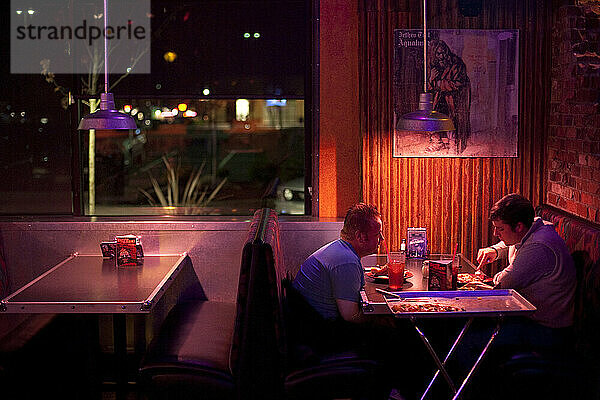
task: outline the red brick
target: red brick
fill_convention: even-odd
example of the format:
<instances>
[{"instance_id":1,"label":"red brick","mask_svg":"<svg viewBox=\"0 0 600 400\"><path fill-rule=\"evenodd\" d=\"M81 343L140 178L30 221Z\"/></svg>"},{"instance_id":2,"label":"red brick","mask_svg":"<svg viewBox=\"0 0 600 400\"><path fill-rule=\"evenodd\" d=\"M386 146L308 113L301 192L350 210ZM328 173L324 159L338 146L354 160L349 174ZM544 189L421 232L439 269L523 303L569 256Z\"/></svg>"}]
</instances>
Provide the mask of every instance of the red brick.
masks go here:
<instances>
[{"instance_id":1,"label":"red brick","mask_svg":"<svg viewBox=\"0 0 600 400\"><path fill-rule=\"evenodd\" d=\"M579 153L578 152L570 151L568 154L568 156L567 161L572 164L578 164L579 156L578 158Z\"/></svg>"},{"instance_id":2,"label":"red brick","mask_svg":"<svg viewBox=\"0 0 600 400\"><path fill-rule=\"evenodd\" d=\"M577 101L586 102L591 102L593 103L597 98L597 91L592 89L580 88L580 89L574 91L574 96Z\"/></svg>"},{"instance_id":3,"label":"red brick","mask_svg":"<svg viewBox=\"0 0 600 400\"><path fill-rule=\"evenodd\" d=\"M585 154L580 154L578 158L578 164L582 165L583 166L587 166L588 164L588 160L589 156Z\"/></svg>"},{"instance_id":4,"label":"red brick","mask_svg":"<svg viewBox=\"0 0 600 400\"><path fill-rule=\"evenodd\" d=\"M563 129L567 129L566 128L561 126L557 126L556 128L555 126L555 134L552 136L558 137L556 138L563 139L564 137L564 135L562 131Z\"/></svg>"},{"instance_id":5,"label":"red brick","mask_svg":"<svg viewBox=\"0 0 600 400\"><path fill-rule=\"evenodd\" d=\"M560 103L558 107L558 112L561 113L570 113L572 112L571 107L572 106L564 102L562 103Z\"/></svg>"},{"instance_id":6,"label":"red brick","mask_svg":"<svg viewBox=\"0 0 600 400\"><path fill-rule=\"evenodd\" d=\"M573 201L569 200L565 200L565 206L566 210L570 212L570 213L577 214L577 203Z\"/></svg>"},{"instance_id":7,"label":"red brick","mask_svg":"<svg viewBox=\"0 0 600 400\"><path fill-rule=\"evenodd\" d=\"M584 124L584 120L585 120L584 116L580 115L575 115L574 118L574 126L577 127L581 127L585 126Z\"/></svg>"},{"instance_id":8,"label":"red brick","mask_svg":"<svg viewBox=\"0 0 600 400\"><path fill-rule=\"evenodd\" d=\"M580 203L576 203L577 210L577 214L583 217L584 218L588 218L588 207L585 205Z\"/></svg>"},{"instance_id":9,"label":"red brick","mask_svg":"<svg viewBox=\"0 0 600 400\"><path fill-rule=\"evenodd\" d=\"M591 205L596 208L600 208L600 196L594 196L593 199L593 201Z\"/></svg>"},{"instance_id":10,"label":"red brick","mask_svg":"<svg viewBox=\"0 0 600 400\"><path fill-rule=\"evenodd\" d=\"M588 181L587 189L586 191L592 194L596 195L600 195L600 183L592 181Z\"/></svg>"},{"instance_id":11,"label":"red brick","mask_svg":"<svg viewBox=\"0 0 600 400\"><path fill-rule=\"evenodd\" d=\"M562 186L566 186L568 184L568 180L569 176L563 172L557 171L556 177L558 178L557 182L559 182Z\"/></svg>"},{"instance_id":12,"label":"red brick","mask_svg":"<svg viewBox=\"0 0 600 400\"><path fill-rule=\"evenodd\" d=\"M574 119L572 115L563 115L562 118L562 124L563 126L572 127L573 125Z\"/></svg>"},{"instance_id":13,"label":"red brick","mask_svg":"<svg viewBox=\"0 0 600 400\"><path fill-rule=\"evenodd\" d=\"M560 197L559 196L557 207L562 208L560 209L566 210L566 200L564 198Z\"/></svg>"},{"instance_id":14,"label":"red brick","mask_svg":"<svg viewBox=\"0 0 600 400\"><path fill-rule=\"evenodd\" d=\"M558 197L555 193L549 192L547 194L547 200L549 204L554 205L558 205Z\"/></svg>"},{"instance_id":15,"label":"red brick","mask_svg":"<svg viewBox=\"0 0 600 400\"><path fill-rule=\"evenodd\" d=\"M573 165L571 169L571 172L573 176L580 177L581 173L581 167L578 165Z\"/></svg>"},{"instance_id":16,"label":"red brick","mask_svg":"<svg viewBox=\"0 0 600 400\"><path fill-rule=\"evenodd\" d=\"M550 185L550 190L558 195L562 195L562 187L560 184L553 182L551 182Z\"/></svg>"},{"instance_id":17,"label":"red brick","mask_svg":"<svg viewBox=\"0 0 600 400\"><path fill-rule=\"evenodd\" d=\"M595 221L598 213L598 209L597 209L593 207L588 207L588 219L592 221Z\"/></svg>"},{"instance_id":18,"label":"red brick","mask_svg":"<svg viewBox=\"0 0 600 400\"><path fill-rule=\"evenodd\" d=\"M574 107L574 113L579 114L593 114L596 112L596 108L593 103L576 103Z\"/></svg>"},{"instance_id":19,"label":"red brick","mask_svg":"<svg viewBox=\"0 0 600 400\"><path fill-rule=\"evenodd\" d=\"M590 179L590 181L593 177L593 171L590 167L584 166L580 166L581 170L581 178L586 179Z\"/></svg>"},{"instance_id":20,"label":"red brick","mask_svg":"<svg viewBox=\"0 0 600 400\"><path fill-rule=\"evenodd\" d=\"M587 205L593 205L594 203L594 196L586 192L582 192L581 195L581 202Z\"/></svg>"},{"instance_id":21,"label":"red brick","mask_svg":"<svg viewBox=\"0 0 600 400\"><path fill-rule=\"evenodd\" d=\"M566 144L567 150L581 152L583 147L583 141L578 139L579 140L570 140L566 141Z\"/></svg>"}]
</instances>

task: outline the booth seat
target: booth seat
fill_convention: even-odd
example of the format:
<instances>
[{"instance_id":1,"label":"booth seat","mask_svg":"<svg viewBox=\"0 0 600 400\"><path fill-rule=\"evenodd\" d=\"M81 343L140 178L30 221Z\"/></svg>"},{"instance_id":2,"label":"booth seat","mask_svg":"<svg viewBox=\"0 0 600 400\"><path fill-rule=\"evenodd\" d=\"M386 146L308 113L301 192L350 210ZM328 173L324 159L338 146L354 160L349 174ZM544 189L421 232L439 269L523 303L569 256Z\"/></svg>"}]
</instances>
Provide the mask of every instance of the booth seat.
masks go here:
<instances>
[{"instance_id":1,"label":"booth seat","mask_svg":"<svg viewBox=\"0 0 600 400\"><path fill-rule=\"evenodd\" d=\"M14 370L19 362L23 357L23 353L27 347L31 345L32 341L56 319L56 314L5 314L0 312L0 387L3 381L8 381L13 379L12 374L19 374ZM11 293L10 281L4 255L4 250L0 239L0 299L3 299Z\"/></svg>"},{"instance_id":2,"label":"booth seat","mask_svg":"<svg viewBox=\"0 0 600 400\"><path fill-rule=\"evenodd\" d=\"M577 285L575 315L575 324L576 344L578 352L583 355L600 359L600 346L597 339L597 329L600 325L600 226L589 221L579 218L559 209L546 205L541 205L536 210L537 215L548 221L552 222L560 236L564 239L574 259L577 275Z\"/></svg>"},{"instance_id":3,"label":"booth seat","mask_svg":"<svg viewBox=\"0 0 600 400\"><path fill-rule=\"evenodd\" d=\"M248 292L252 287L250 272L254 254L253 247L260 225L261 213L257 212L254 216L243 248L238 287L237 303L216 302L204 299L190 300L176 305L166 318L158 333L152 341L139 369L139 380L143 390L150 399L231 399L246 397L240 390L240 365L247 356L245 336L246 328L249 323L247 305Z\"/></svg>"},{"instance_id":4,"label":"booth seat","mask_svg":"<svg viewBox=\"0 0 600 400\"><path fill-rule=\"evenodd\" d=\"M268 382L279 382L272 387L283 391L282 395L273 391L268 398L309 399L358 398L364 399L373 398L384 398L389 391L381 380L381 367L376 361L363 358L351 351L338 352L315 349L310 344L301 341L301 337L291 330L298 328L293 315L289 313L288 304L290 292L290 277L284 264L279 236L279 225L276 213L270 209L260 238L259 255L259 264L255 270L258 279L267 286L260 292L261 296L257 309L261 314L261 329L266 331L261 334L265 343L272 340L275 345L270 352L263 353L267 358L263 365L270 365Z\"/></svg>"},{"instance_id":5,"label":"booth seat","mask_svg":"<svg viewBox=\"0 0 600 400\"><path fill-rule=\"evenodd\" d=\"M545 353L538 351L520 352L512 355L508 361L501 366L501 370L510 381L511 397L519 398L546 398L551 399L568 398L595 399L600 398L600 345L597 338L597 332L600 325L600 226L548 205L541 205L536 208L536 214L543 219L553 223L557 232L565 241L575 263L577 278L577 284L575 304L575 318L573 330L573 345L566 349L557 349L553 352Z\"/></svg>"}]
</instances>

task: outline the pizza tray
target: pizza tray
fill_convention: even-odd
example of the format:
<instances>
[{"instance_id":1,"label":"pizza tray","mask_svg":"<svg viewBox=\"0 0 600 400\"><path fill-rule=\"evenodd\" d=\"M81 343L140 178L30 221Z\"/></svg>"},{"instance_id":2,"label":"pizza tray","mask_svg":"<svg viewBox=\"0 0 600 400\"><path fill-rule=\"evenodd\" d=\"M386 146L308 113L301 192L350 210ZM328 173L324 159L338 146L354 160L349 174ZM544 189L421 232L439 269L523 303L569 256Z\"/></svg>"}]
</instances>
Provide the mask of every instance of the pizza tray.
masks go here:
<instances>
[{"instance_id":1,"label":"pizza tray","mask_svg":"<svg viewBox=\"0 0 600 400\"><path fill-rule=\"evenodd\" d=\"M398 297L383 296L390 311L398 318L422 317L427 318L467 317L474 316L479 317L520 316L532 314L537 308L513 289L497 289L495 290L453 291L422 291L394 292ZM391 306L398 305L410 308L420 305L427 306L434 304L433 309L445 306L450 306L456 311L393 311Z\"/></svg>"}]
</instances>

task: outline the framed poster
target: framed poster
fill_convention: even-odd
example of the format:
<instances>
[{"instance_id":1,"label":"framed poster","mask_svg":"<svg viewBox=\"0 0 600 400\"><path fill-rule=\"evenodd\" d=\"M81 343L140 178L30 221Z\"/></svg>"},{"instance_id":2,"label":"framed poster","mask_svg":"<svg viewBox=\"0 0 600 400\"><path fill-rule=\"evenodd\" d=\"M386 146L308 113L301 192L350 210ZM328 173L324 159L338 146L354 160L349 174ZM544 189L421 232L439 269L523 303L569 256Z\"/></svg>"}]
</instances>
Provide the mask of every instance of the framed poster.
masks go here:
<instances>
[{"instance_id":1,"label":"framed poster","mask_svg":"<svg viewBox=\"0 0 600 400\"><path fill-rule=\"evenodd\" d=\"M456 129L449 132L412 132L397 129L397 122L402 115L418 109L419 94L424 91L423 31L419 29L394 30L393 88L394 110L394 128L393 157L517 157L519 108L518 99L518 56L519 30L428 30L427 75L427 91L432 94L434 109L452 118Z\"/></svg>"}]
</instances>

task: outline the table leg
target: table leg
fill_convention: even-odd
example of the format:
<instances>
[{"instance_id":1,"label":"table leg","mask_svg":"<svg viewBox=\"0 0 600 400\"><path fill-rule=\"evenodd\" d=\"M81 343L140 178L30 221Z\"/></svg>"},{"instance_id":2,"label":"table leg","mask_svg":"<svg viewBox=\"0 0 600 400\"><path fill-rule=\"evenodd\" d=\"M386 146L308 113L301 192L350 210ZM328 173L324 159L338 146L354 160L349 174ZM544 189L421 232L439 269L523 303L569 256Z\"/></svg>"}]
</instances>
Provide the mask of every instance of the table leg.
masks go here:
<instances>
[{"instance_id":1,"label":"table leg","mask_svg":"<svg viewBox=\"0 0 600 400\"><path fill-rule=\"evenodd\" d=\"M146 340L146 315L134 314L134 343L136 357L145 354L146 349L147 345Z\"/></svg>"},{"instance_id":2,"label":"table leg","mask_svg":"<svg viewBox=\"0 0 600 400\"><path fill-rule=\"evenodd\" d=\"M484 356L487 352L491 344L494 340L498 333L502 322L502 318L498 318L495 330L493 332L489 340L478 358L466 377L459 388L454 395L453 400L457 399L461 393L463 389L479 365Z\"/></svg>"},{"instance_id":3,"label":"table leg","mask_svg":"<svg viewBox=\"0 0 600 400\"><path fill-rule=\"evenodd\" d=\"M473 321L472 317L466 321L464 326L451 347L444 360L442 364L445 366L448 360L454 351L456 347L460 342ZM435 373L429 384L421 397L421 400L424 400L428 392L438 376L440 372L439 368Z\"/></svg>"},{"instance_id":4,"label":"table leg","mask_svg":"<svg viewBox=\"0 0 600 400\"><path fill-rule=\"evenodd\" d=\"M410 318L416 330L435 362L438 368L441 372L451 389L453 393L457 392L456 388L453 382L444 366L426 337L419 328L416 322L416 318L412 316Z\"/></svg>"},{"instance_id":5,"label":"table leg","mask_svg":"<svg viewBox=\"0 0 600 400\"><path fill-rule=\"evenodd\" d=\"M127 384L127 346L126 323L126 314L113 314L113 333L114 337L113 341L114 345L115 360L115 380L118 385Z\"/></svg>"}]
</instances>

